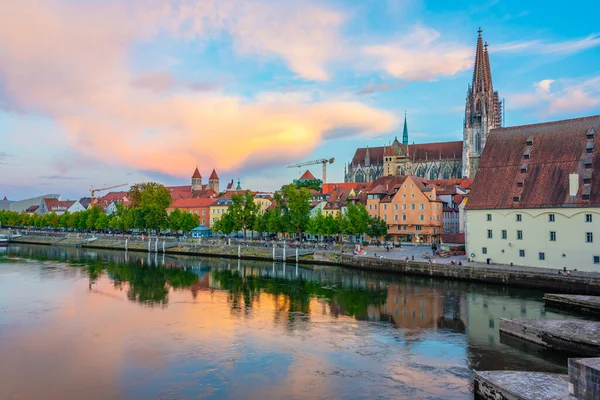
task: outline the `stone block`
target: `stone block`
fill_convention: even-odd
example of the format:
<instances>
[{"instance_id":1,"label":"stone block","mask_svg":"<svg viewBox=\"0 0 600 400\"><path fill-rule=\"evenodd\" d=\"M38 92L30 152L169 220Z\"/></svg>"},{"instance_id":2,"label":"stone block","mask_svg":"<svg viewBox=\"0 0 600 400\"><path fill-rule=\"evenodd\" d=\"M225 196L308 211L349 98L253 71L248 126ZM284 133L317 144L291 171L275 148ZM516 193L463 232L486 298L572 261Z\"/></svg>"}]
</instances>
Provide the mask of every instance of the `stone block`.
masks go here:
<instances>
[{"instance_id":1,"label":"stone block","mask_svg":"<svg viewBox=\"0 0 600 400\"><path fill-rule=\"evenodd\" d=\"M569 388L570 394L582 400L595 400L600 399L600 358L588 358L576 359L572 358L568 360L569 381L570 383Z\"/></svg>"}]
</instances>

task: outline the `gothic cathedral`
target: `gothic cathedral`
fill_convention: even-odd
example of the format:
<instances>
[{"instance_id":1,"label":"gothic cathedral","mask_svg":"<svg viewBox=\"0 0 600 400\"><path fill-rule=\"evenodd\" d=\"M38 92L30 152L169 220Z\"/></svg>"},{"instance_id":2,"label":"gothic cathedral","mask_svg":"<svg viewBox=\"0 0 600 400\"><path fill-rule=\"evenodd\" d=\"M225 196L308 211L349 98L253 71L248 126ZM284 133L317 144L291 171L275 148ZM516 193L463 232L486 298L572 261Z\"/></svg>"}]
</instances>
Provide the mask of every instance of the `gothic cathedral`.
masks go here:
<instances>
[{"instance_id":1,"label":"gothic cathedral","mask_svg":"<svg viewBox=\"0 0 600 400\"><path fill-rule=\"evenodd\" d=\"M493 90L487 43L483 44L481 32L479 28L472 83L468 86L463 133L463 141L416 144L409 145L406 115L404 121L402 143L396 138L389 146L358 148L351 162L345 168L345 182L366 182L373 181L384 175L414 175L428 179L444 179L468 177L473 178L477 172L480 156L490 130L502 126L502 103L499 99L498 93Z\"/></svg>"}]
</instances>

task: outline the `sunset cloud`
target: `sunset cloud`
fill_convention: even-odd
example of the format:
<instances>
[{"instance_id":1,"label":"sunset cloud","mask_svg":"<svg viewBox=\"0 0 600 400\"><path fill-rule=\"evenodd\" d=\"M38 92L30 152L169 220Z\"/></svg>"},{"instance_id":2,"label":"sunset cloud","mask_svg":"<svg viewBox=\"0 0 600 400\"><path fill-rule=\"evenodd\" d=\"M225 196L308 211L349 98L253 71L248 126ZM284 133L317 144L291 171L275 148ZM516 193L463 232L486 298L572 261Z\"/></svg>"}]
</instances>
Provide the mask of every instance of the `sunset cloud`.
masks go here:
<instances>
[{"instance_id":1,"label":"sunset cloud","mask_svg":"<svg viewBox=\"0 0 600 400\"><path fill-rule=\"evenodd\" d=\"M343 17L321 7L306 5L303 10L306 14L271 4L256 3L253 8L246 3L148 1L129 5L121 1L81 2L23 0L3 5L0 14L0 37L12 39L0 41L0 62L6 97L11 109L48 115L66 128L65 143L81 154L105 162L174 175L188 174L191 165L229 170L251 162L255 165L293 161L309 154L334 130L345 129L348 135L370 134L392 129L396 121L392 115L355 102L319 101L297 93L285 99L259 93L250 98L221 93L209 93L210 84L192 83L184 85L170 72L154 72L138 75L131 69L128 57L132 46L162 31L181 39L192 40L219 30L232 34L239 52L283 58L295 72L312 79L327 79L324 65L332 54L336 38L332 33ZM37 29L21 29L27 25ZM296 35L299 29L307 34Z\"/></svg>"}]
</instances>

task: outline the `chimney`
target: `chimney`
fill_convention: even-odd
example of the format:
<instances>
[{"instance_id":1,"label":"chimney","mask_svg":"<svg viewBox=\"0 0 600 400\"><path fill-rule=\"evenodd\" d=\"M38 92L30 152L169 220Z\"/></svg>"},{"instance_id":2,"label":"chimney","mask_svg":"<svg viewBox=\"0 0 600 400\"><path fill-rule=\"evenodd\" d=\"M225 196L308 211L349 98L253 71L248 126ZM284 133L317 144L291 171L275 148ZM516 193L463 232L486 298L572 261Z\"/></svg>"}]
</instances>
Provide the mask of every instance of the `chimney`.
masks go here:
<instances>
[{"instance_id":1,"label":"chimney","mask_svg":"<svg viewBox=\"0 0 600 400\"><path fill-rule=\"evenodd\" d=\"M576 173L572 174L569 174L569 191L570 197L576 197L578 192L579 186L579 175Z\"/></svg>"}]
</instances>

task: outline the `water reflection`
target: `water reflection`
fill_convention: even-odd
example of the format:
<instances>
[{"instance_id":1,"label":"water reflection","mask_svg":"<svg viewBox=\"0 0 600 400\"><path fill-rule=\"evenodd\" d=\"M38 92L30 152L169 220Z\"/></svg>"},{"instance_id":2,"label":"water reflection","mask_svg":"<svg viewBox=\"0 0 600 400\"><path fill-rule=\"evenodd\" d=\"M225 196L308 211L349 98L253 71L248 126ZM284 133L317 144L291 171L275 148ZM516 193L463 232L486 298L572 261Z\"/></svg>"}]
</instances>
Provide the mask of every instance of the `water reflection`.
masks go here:
<instances>
[{"instance_id":1,"label":"water reflection","mask_svg":"<svg viewBox=\"0 0 600 400\"><path fill-rule=\"evenodd\" d=\"M564 372L565 357L501 341L497 329L499 317L574 318L567 314L557 314L544 310L540 292L421 278L410 278L329 267L304 268L300 266L234 260L174 257L161 254L131 253L29 246L10 246L0 257L0 352L6 362L0 367L0 397L63 397L68 387L74 396L93 398L199 397L234 398L373 398L469 398L470 369L522 369ZM91 372L84 375L75 387L68 376L82 374L78 365L87 365ZM44 371L56 362L65 372L61 377ZM25 376L36 379L37 387L28 386Z\"/></svg>"}]
</instances>

